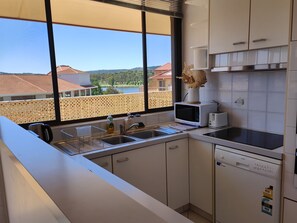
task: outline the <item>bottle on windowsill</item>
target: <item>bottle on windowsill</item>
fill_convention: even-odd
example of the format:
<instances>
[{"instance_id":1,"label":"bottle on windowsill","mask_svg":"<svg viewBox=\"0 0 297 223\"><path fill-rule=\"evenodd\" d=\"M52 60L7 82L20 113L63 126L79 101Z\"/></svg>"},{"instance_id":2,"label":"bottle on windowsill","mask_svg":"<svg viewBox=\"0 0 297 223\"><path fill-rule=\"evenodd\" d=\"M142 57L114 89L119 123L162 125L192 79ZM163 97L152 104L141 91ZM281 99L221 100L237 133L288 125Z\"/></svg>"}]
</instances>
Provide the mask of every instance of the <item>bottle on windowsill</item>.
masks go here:
<instances>
[{"instance_id":1,"label":"bottle on windowsill","mask_svg":"<svg viewBox=\"0 0 297 223\"><path fill-rule=\"evenodd\" d=\"M113 117L110 115L108 115L107 120L106 129L108 134L110 134L114 132L114 128Z\"/></svg>"}]
</instances>

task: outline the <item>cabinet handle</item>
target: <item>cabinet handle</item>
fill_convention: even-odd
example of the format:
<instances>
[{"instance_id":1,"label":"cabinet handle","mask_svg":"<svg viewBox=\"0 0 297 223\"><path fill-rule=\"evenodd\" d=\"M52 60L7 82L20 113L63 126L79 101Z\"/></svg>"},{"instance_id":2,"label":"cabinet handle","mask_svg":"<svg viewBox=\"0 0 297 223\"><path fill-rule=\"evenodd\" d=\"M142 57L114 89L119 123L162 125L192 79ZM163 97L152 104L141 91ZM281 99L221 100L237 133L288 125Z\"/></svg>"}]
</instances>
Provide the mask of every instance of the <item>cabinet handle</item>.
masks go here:
<instances>
[{"instance_id":1,"label":"cabinet handle","mask_svg":"<svg viewBox=\"0 0 297 223\"><path fill-rule=\"evenodd\" d=\"M120 163L128 161L130 159L127 157L119 159L118 158L117 163Z\"/></svg>"},{"instance_id":2,"label":"cabinet handle","mask_svg":"<svg viewBox=\"0 0 297 223\"><path fill-rule=\"evenodd\" d=\"M106 167L110 164L107 162L103 162L105 163L99 164L99 166L104 167Z\"/></svg>"},{"instance_id":3,"label":"cabinet handle","mask_svg":"<svg viewBox=\"0 0 297 223\"><path fill-rule=\"evenodd\" d=\"M176 145L168 148L170 149L168 150L173 150L179 148L179 147L180 146Z\"/></svg>"},{"instance_id":4,"label":"cabinet handle","mask_svg":"<svg viewBox=\"0 0 297 223\"><path fill-rule=\"evenodd\" d=\"M262 38L260 39L256 39L252 41L254 43L267 41L267 39L266 38Z\"/></svg>"},{"instance_id":5,"label":"cabinet handle","mask_svg":"<svg viewBox=\"0 0 297 223\"><path fill-rule=\"evenodd\" d=\"M242 45L246 43L247 42L241 41L239 42L234 42L233 44L234 46L238 45Z\"/></svg>"}]
</instances>

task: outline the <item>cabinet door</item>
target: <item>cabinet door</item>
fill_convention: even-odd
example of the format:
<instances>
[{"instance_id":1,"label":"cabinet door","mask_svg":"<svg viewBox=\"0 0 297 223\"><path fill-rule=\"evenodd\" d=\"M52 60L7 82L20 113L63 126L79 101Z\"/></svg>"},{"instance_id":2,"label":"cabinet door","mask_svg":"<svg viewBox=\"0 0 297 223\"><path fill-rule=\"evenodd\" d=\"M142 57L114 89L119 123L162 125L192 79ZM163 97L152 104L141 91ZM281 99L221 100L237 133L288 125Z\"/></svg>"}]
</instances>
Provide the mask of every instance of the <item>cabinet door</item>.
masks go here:
<instances>
[{"instance_id":1,"label":"cabinet door","mask_svg":"<svg viewBox=\"0 0 297 223\"><path fill-rule=\"evenodd\" d=\"M188 167L189 169L188 162L188 139L181 139L183 140L178 140L166 143L167 163L167 182L168 202L168 206L172 208L172 209L176 209L181 207L189 203L189 178Z\"/></svg>"},{"instance_id":2,"label":"cabinet door","mask_svg":"<svg viewBox=\"0 0 297 223\"><path fill-rule=\"evenodd\" d=\"M284 208L283 212L284 214L283 219L283 223L296 223L297 204L297 202L292 201L287 199L284 199L284 205L283 209Z\"/></svg>"},{"instance_id":3,"label":"cabinet door","mask_svg":"<svg viewBox=\"0 0 297 223\"><path fill-rule=\"evenodd\" d=\"M211 54L226 52L239 51L248 49L249 23L249 16L250 0L210 0L210 43L209 45Z\"/></svg>"},{"instance_id":4,"label":"cabinet door","mask_svg":"<svg viewBox=\"0 0 297 223\"><path fill-rule=\"evenodd\" d=\"M112 172L112 163L111 156L106 156L104 157L97 158L90 160L93 162L97 164L103 168L109 171L110 172Z\"/></svg>"},{"instance_id":5,"label":"cabinet door","mask_svg":"<svg viewBox=\"0 0 297 223\"><path fill-rule=\"evenodd\" d=\"M289 36L289 28L290 4L290 0L251 0L250 39L250 49L264 48L277 46L288 45Z\"/></svg>"},{"instance_id":6,"label":"cabinet door","mask_svg":"<svg viewBox=\"0 0 297 223\"><path fill-rule=\"evenodd\" d=\"M151 146L129 151L113 155L113 168L114 174L126 181L130 183L139 189L155 198L165 204L167 204L166 187L166 178L165 147L165 143Z\"/></svg>"},{"instance_id":7,"label":"cabinet door","mask_svg":"<svg viewBox=\"0 0 297 223\"><path fill-rule=\"evenodd\" d=\"M213 214L213 145L210 143L203 142L193 139L189 139L189 154L190 176L190 203L211 215Z\"/></svg>"}]
</instances>

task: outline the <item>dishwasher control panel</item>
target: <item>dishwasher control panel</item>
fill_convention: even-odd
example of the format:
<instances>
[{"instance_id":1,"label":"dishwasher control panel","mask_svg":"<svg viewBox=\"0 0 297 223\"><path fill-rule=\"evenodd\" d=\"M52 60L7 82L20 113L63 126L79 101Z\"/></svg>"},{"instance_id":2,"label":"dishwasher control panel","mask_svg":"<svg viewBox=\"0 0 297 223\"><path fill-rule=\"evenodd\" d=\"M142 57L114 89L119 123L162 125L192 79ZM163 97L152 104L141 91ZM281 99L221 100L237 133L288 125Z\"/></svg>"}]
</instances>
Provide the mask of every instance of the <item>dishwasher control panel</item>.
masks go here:
<instances>
[{"instance_id":1,"label":"dishwasher control panel","mask_svg":"<svg viewBox=\"0 0 297 223\"><path fill-rule=\"evenodd\" d=\"M281 167L282 166L262 160L261 161L262 156L257 156L256 158L254 154L253 153L253 157L251 157L241 154L239 154L228 151L223 150L216 148L215 153L216 166L217 165L230 165L239 168L258 173L259 174L271 177L274 177L280 175Z\"/></svg>"}]
</instances>

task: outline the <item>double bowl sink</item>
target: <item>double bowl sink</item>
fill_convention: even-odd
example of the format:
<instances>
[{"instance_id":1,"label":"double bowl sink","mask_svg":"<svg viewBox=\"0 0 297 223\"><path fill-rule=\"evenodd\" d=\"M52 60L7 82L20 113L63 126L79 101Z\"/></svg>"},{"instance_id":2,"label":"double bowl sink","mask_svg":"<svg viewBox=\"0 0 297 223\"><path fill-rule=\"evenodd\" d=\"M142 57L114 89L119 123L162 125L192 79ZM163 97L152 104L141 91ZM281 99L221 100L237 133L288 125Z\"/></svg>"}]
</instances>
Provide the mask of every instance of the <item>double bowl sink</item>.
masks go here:
<instances>
[{"instance_id":1,"label":"double bowl sink","mask_svg":"<svg viewBox=\"0 0 297 223\"><path fill-rule=\"evenodd\" d=\"M159 128L161 129L156 129L144 130L128 133L125 135L120 135L104 138L100 139L104 142L112 145L116 145L126 143L142 140L148 139L152 138L165 136L177 133L178 132L174 130L169 128Z\"/></svg>"}]
</instances>

